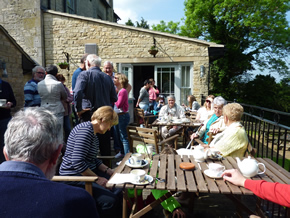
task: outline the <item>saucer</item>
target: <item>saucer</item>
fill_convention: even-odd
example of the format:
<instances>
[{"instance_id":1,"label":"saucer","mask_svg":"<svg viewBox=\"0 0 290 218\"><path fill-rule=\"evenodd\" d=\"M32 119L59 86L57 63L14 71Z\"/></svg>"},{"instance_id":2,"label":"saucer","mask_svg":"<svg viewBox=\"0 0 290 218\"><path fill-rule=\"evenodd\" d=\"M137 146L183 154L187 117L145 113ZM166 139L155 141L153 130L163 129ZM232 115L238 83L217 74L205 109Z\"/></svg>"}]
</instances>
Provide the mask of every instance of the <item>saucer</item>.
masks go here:
<instances>
[{"instance_id":1,"label":"saucer","mask_svg":"<svg viewBox=\"0 0 290 218\"><path fill-rule=\"evenodd\" d=\"M139 166L135 165L129 163L129 161L128 159L125 163L126 165L132 168L142 168L146 166L147 164L148 166L148 161L146 160L142 160L142 162L143 164Z\"/></svg>"},{"instance_id":2,"label":"saucer","mask_svg":"<svg viewBox=\"0 0 290 218\"><path fill-rule=\"evenodd\" d=\"M173 122L171 123L176 124L180 124L184 123L180 120L173 120Z\"/></svg>"},{"instance_id":3,"label":"saucer","mask_svg":"<svg viewBox=\"0 0 290 218\"><path fill-rule=\"evenodd\" d=\"M219 172L218 174L213 173L211 170L207 169L208 170L204 170L204 174L211 178L218 179L223 177L221 176L223 172Z\"/></svg>"},{"instance_id":4,"label":"saucer","mask_svg":"<svg viewBox=\"0 0 290 218\"><path fill-rule=\"evenodd\" d=\"M153 177L149 175L145 175L145 177L144 181L141 182L137 181L131 181L130 183L134 184L135 185L146 185L153 182Z\"/></svg>"}]
</instances>

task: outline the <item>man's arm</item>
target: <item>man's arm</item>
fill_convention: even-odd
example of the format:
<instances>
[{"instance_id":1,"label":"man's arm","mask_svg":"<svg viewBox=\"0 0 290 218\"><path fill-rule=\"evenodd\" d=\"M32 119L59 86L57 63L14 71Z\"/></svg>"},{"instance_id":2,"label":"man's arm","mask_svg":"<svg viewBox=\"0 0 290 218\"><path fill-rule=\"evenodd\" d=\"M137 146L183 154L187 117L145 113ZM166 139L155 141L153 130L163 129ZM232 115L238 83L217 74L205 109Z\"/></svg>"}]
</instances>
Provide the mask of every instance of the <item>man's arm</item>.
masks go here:
<instances>
[{"instance_id":1,"label":"man's arm","mask_svg":"<svg viewBox=\"0 0 290 218\"><path fill-rule=\"evenodd\" d=\"M80 73L77 80L76 81L75 89L73 90L74 96L74 101L77 112L83 111L82 110L82 105L83 93L87 84L87 81L85 76L84 71Z\"/></svg>"}]
</instances>

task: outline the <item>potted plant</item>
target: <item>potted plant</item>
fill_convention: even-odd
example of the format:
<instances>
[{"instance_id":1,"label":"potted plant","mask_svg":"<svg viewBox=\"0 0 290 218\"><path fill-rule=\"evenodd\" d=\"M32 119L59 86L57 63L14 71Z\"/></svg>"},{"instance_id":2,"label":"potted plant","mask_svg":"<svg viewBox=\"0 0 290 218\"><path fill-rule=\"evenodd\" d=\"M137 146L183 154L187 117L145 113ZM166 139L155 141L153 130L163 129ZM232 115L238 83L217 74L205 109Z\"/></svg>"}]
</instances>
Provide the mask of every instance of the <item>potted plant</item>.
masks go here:
<instances>
[{"instance_id":1,"label":"potted plant","mask_svg":"<svg viewBox=\"0 0 290 218\"><path fill-rule=\"evenodd\" d=\"M155 57L155 56L158 52L158 50L155 45L153 46L151 46L150 50L148 50L149 53Z\"/></svg>"},{"instance_id":2,"label":"potted plant","mask_svg":"<svg viewBox=\"0 0 290 218\"><path fill-rule=\"evenodd\" d=\"M56 64L62 69L65 69L70 65L66 62L61 62Z\"/></svg>"}]
</instances>

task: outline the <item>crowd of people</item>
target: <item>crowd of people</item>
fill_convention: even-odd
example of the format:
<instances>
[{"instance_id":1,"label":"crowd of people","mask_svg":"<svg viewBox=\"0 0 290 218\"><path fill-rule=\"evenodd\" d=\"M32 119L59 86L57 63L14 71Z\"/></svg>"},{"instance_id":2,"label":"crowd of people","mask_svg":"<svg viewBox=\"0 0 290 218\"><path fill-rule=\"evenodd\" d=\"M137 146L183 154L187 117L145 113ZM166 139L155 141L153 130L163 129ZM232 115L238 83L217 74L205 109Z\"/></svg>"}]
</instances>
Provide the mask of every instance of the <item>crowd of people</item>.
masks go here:
<instances>
[{"instance_id":1,"label":"crowd of people","mask_svg":"<svg viewBox=\"0 0 290 218\"><path fill-rule=\"evenodd\" d=\"M80 67L73 73L72 80L73 95L65 85L65 77L58 72L58 68L54 65L49 65L45 68L37 66L32 69L32 79L27 82L24 87L25 106L11 118L11 108L16 106L16 101L10 84L0 79L0 99L6 99L6 104L0 108L0 142L4 152L0 156L1 160L0 170L1 192L6 200L0 202L1 209L0 216L4 215L10 217L15 216L12 206L17 202L21 202L16 213L22 215L27 208L37 208L28 212L30 217L39 216L40 207L44 217L54 215L58 217L81 217L84 213L88 217L120 217L122 208L122 189L107 189L105 185L114 172L110 167L97 158L97 155L111 156L111 136L114 140L114 148L116 152L116 158L121 158L130 151L127 132L126 128L130 121L128 97L132 87L125 74L114 72L113 62L105 61L101 71L101 58L94 54L84 54L80 61ZM222 156L243 157L249 142L246 132L240 121L243 114L243 107L237 103L228 104L223 97L210 95L206 99L204 104L201 108L194 95L187 96L187 104L178 105L174 95L163 96L159 91L153 78L144 81L144 85L140 90L136 105L148 113L154 111L161 118L180 119L185 118L185 111L195 111L197 115L196 119L204 123L191 135L191 139L199 138L204 144L205 149L217 148ZM223 175L225 180L252 190L259 196L289 207L289 199L276 200L272 195L265 194L264 189L280 194L280 190L285 189L289 192L289 185L284 186L248 181L235 171L225 171ZM49 181L55 173L59 156L63 157L58 174L65 176L98 176L98 180L93 185L93 197L78 187L84 188L84 182L65 182L68 184L59 184ZM182 126L162 126L160 135L165 139L177 133ZM169 211L175 215L185 216L179 206ZM217 134L212 142L208 143L208 131ZM73 129L70 121L72 112L76 121ZM159 193L152 192L158 197ZM17 195L12 193L22 193Z\"/></svg>"}]
</instances>

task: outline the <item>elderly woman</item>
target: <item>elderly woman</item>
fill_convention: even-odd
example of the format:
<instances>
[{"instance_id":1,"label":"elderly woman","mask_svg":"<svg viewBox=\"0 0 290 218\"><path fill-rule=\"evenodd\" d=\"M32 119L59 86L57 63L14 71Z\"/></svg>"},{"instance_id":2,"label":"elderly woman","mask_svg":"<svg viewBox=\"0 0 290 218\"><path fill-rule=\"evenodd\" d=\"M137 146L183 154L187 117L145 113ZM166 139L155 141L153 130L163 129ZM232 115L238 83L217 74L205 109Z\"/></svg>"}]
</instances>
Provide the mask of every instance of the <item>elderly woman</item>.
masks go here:
<instances>
[{"instance_id":1,"label":"elderly woman","mask_svg":"<svg viewBox=\"0 0 290 218\"><path fill-rule=\"evenodd\" d=\"M96 135L97 133L102 134L109 130L114 125L118 124L118 116L111 106L103 106L94 112L91 118L91 121L80 123L72 130L69 136L65 153L60 169L59 174L65 176L98 176L98 180L93 185L93 196L96 202L97 207L101 217L105 216L118 217L121 212L121 205L120 198L118 195L119 190L112 190L106 189L106 184L109 178L113 173L112 169L105 165L100 160L96 158L99 145L99 141ZM84 188L84 182L66 182L68 184Z\"/></svg>"},{"instance_id":2,"label":"elderly woman","mask_svg":"<svg viewBox=\"0 0 290 218\"><path fill-rule=\"evenodd\" d=\"M213 109L213 105L212 103L215 97L213 95L209 95L206 99L205 103L204 103L203 107L200 107L197 112L196 120L202 120L202 121L206 120L211 116L212 116L214 112Z\"/></svg>"},{"instance_id":3,"label":"elderly woman","mask_svg":"<svg viewBox=\"0 0 290 218\"><path fill-rule=\"evenodd\" d=\"M185 115L183 107L180 106L175 103L175 97L172 95L171 95L167 97L168 104L162 107L159 114L159 117L167 117L165 118L172 117L177 117L178 119L183 118L185 118ZM173 135L181 128L183 128L180 126L173 126L169 131L167 126L163 126L161 129L161 134L164 139L165 139Z\"/></svg>"},{"instance_id":4,"label":"elderly woman","mask_svg":"<svg viewBox=\"0 0 290 218\"><path fill-rule=\"evenodd\" d=\"M227 102L226 101L223 97L219 96L213 100L214 108L214 113L208 120L204 121L203 126L195 133L191 135L191 139L197 138L199 137L203 143L208 144L207 140L206 140L209 136L206 134L210 131L214 133L216 133L225 129L225 125L224 120L222 114L223 106L226 105Z\"/></svg>"},{"instance_id":5,"label":"elderly woman","mask_svg":"<svg viewBox=\"0 0 290 218\"><path fill-rule=\"evenodd\" d=\"M223 111L224 122L227 127L222 133L217 134L213 141L211 142L209 146L216 149L220 151L223 156L239 157L243 157L249 143L246 131L240 122L243 114L243 108L240 104L236 103L231 103L224 106Z\"/></svg>"},{"instance_id":6,"label":"elderly woman","mask_svg":"<svg viewBox=\"0 0 290 218\"><path fill-rule=\"evenodd\" d=\"M128 97L128 93L126 89L128 85L128 79L125 74L117 73L115 73L114 79L114 83L117 89L118 100L115 102L114 109L118 114L119 118L119 128L118 128L121 141L122 141L123 147L119 153L115 156L116 158L124 156L124 154L126 154L130 151L127 133L127 129L126 129L130 121L130 116L128 112L129 110Z\"/></svg>"}]
</instances>

